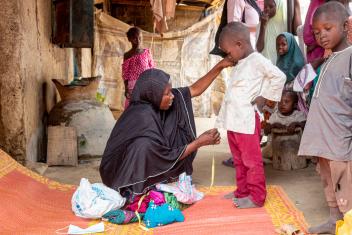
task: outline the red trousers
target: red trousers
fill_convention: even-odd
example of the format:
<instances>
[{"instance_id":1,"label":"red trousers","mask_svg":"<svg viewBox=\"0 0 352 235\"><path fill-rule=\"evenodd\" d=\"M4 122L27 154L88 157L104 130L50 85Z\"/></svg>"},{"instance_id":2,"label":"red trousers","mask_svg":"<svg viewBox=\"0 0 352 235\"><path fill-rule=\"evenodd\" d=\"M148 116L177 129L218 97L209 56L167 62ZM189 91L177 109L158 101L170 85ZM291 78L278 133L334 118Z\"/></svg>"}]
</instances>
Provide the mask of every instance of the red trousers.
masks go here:
<instances>
[{"instance_id":1,"label":"red trousers","mask_svg":"<svg viewBox=\"0 0 352 235\"><path fill-rule=\"evenodd\" d=\"M255 204L259 206L263 206L265 201L266 195L266 188L264 170L261 151L260 146L260 139L261 129L260 120L258 114L256 114L255 133L253 134L245 134L228 131L227 133L229 145L233 156L234 164L236 172L237 189L234 193L235 197L238 198L249 197Z\"/></svg>"}]
</instances>

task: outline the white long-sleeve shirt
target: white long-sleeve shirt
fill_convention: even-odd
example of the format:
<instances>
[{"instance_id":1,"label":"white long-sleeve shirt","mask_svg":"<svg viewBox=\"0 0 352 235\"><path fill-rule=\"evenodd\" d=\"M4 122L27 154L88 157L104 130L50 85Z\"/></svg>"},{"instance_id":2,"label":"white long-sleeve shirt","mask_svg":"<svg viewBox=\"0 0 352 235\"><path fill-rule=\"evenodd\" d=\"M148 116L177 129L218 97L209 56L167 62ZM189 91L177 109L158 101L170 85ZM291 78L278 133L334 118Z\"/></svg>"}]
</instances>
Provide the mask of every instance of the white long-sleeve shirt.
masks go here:
<instances>
[{"instance_id":1,"label":"white long-sleeve shirt","mask_svg":"<svg viewBox=\"0 0 352 235\"><path fill-rule=\"evenodd\" d=\"M270 60L267 59L258 52L254 52L242 60L238 61L237 65L233 68L223 102L217 119L215 125L216 127L239 133L248 134L254 134L255 126L255 109L251 102L255 100L256 97L261 96L269 100L280 102L282 92L286 79L285 74L278 68L272 64Z\"/></svg>"}]
</instances>

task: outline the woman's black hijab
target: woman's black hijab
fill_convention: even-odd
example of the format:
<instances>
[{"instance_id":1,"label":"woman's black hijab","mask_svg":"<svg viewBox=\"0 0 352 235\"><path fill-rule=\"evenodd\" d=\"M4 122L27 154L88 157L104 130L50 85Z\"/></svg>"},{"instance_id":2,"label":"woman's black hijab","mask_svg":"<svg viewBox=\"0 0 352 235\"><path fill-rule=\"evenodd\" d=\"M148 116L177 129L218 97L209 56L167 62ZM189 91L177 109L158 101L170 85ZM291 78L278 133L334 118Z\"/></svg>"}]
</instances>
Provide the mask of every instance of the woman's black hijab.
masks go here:
<instances>
[{"instance_id":1,"label":"woman's black hijab","mask_svg":"<svg viewBox=\"0 0 352 235\"><path fill-rule=\"evenodd\" d=\"M100 173L104 184L121 192L131 192L134 194L142 194L152 186L157 183L165 181L171 178L175 178L184 171L188 174L192 174L192 163L195 153L183 160L179 160L185 149L188 144L195 139L195 127L190 94L188 88L173 89L172 91L175 97L173 104L168 111L162 111L159 109L164 90L169 82L170 76L161 70L155 69L149 69L142 73L135 86L133 91L130 105L125 111L117 122L108 141L105 149L100 167Z\"/></svg>"}]
</instances>

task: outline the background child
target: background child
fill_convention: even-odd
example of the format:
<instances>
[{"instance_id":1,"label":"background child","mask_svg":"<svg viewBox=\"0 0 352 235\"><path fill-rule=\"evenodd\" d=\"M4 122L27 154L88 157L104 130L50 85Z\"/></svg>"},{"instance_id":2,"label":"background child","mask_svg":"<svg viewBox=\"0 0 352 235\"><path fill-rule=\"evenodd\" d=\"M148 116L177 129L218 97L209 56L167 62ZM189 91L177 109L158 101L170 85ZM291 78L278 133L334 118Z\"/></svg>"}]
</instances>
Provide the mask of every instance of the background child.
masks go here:
<instances>
[{"instance_id":1,"label":"background child","mask_svg":"<svg viewBox=\"0 0 352 235\"><path fill-rule=\"evenodd\" d=\"M278 105L278 110L270 116L268 123L265 127L265 134L270 134L272 128L284 129L288 131L288 133L294 133L297 128L304 128L305 123L306 119L303 112L297 110L298 97L296 93L292 91L285 90L282 95L281 100Z\"/></svg>"},{"instance_id":2,"label":"background child","mask_svg":"<svg viewBox=\"0 0 352 235\"><path fill-rule=\"evenodd\" d=\"M122 66L122 77L124 81L125 89L125 95L126 99L125 104L125 109L128 107L130 98L131 95L136 82L140 74L146 70L154 67L154 62L151 54L149 49L141 49L142 39L142 35L140 29L136 27L131 27L126 34L128 39L132 46L130 50L124 54L124 60Z\"/></svg>"},{"instance_id":3,"label":"background child","mask_svg":"<svg viewBox=\"0 0 352 235\"><path fill-rule=\"evenodd\" d=\"M281 34L276 38L276 46L278 57L276 65L284 72L286 76L286 80L285 89L288 90L293 90L293 83L295 78L304 65L305 64L304 57L294 37L291 33L285 32Z\"/></svg>"},{"instance_id":4,"label":"background child","mask_svg":"<svg viewBox=\"0 0 352 235\"><path fill-rule=\"evenodd\" d=\"M287 0L264 0L264 12L261 17L260 22L260 26L257 31L258 32L257 41L256 47L258 52L260 52L274 64L276 64L277 57L276 46L275 40L278 35L289 30L287 25L293 26L292 29L295 34L298 26L301 25L300 10L300 5L298 0L293 0L295 5L294 9L288 8L287 4ZM288 15L295 17L289 19ZM288 12L289 9L292 12Z\"/></svg>"},{"instance_id":5,"label":"background child","mask_svg":"<svg viewBox=\"0 0 352 235\"><path fill-rule=\"evenodd\" d=\"M329 49L333 52L323 66L313 95L305 129L302 138L299 153L299 155L318 156L318 164L326 198L330 211L330 216L327 222L315 227L309 229L309 233L328 233L335 234L335 225L337 220L342 219L344 213L352 209L352 82L351 78L352 50L347 41L347 25L348 13L345 7L341 3L333 2L329 2L319 7L316 11L313 17L313 30L318 43L321 46L326 50Z\"/></svg>"},{"instance_id":6,"label":"background child","mask_svg":"<svg viewBox=\"0 0 352 235\"><path fill-rule=\"evenodd\" d=\"M261 152L260 147L260 137L261 129L259 116L255 108L255 103L260 111L265 103L265 99L276 101L280 100L283 87L286 79L283 73L267 59L257 52L254 52L250 42L249 30L243 23L237 22L231 22L222 31L220 37L220 46L223 51L230 56L236 65L233 69L226 93L216 122L216 126L227 130L228 139L236 170L237 189L234 193L235 199L235 203L238 208L250 208L263 206L266 196L265 179Z\"/></svg>"}]
</instances>

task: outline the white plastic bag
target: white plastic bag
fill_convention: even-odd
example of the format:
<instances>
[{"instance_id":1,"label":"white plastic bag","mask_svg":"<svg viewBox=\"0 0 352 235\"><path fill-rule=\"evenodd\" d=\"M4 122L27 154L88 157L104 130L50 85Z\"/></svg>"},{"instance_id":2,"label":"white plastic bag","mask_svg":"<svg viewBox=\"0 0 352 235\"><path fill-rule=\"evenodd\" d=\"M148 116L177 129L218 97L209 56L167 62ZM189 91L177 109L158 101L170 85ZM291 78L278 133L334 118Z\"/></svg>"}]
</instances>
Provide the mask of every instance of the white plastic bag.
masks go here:
<instances>
[{"instance_id":1,"label":"white plastic bag","mask_svg":"<svg viewBox=\"0 0 352 235\"><path fill-rule=\"evenodd\" d=\"M156 187L158 190L166 192L173 193L177 200L178 201L184 204L192 204L199 200L203 199L204 195L203 193L196 190L195 186L191 183L192 181L191 176L186 175L186 173L182 173L179 177L178 183L174 184L157 184Z\"/></svg>"},{"instance_id":2,"label":"white plastic bag","mask_svg":"<svg viewBox=\"0 0 352 235\"><path fill-rule=\"evenodd\" d=\"M101 183L90 184L89 180L82 178L79 186L74 193L71 201L72 205L72 209L76 216L84 218L100 218L106 213L112 210L119 209L125 204L126 200L116 191L107 187Z\"/></svg>"}]
</instances>

